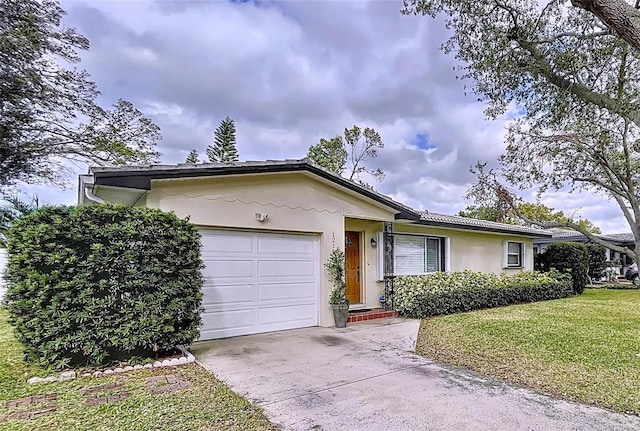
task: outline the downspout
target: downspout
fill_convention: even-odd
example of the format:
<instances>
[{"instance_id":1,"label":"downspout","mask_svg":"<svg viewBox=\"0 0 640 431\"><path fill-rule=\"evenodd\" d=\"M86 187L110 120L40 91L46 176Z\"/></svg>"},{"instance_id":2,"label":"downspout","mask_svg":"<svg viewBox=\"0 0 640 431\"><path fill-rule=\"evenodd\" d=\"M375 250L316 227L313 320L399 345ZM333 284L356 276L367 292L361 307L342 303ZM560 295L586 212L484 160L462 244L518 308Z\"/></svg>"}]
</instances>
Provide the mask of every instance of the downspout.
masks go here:
<instances>
[{"instance_id":1,"label":"downspout","mask_svg":"<svg viewBox=\"0 0 640 431\"><path fill-rule=\"evenodd\" d=\"M101 204L105 202L104 200L100 198L93 194L92 189L91 191L90 187L85 187L85 196L89 201Z\"/></svg>"},{"instance_id":2,"label":"downspout","mask_svg":"<svg viewBox=\"0 0 640 431\"><path fill-rule=\"evenodd\" d=\"M148 190L144 192L140 197L133 205L133 207L136 207L150 192L150 190Z\"/></svg>"}]
</instances>

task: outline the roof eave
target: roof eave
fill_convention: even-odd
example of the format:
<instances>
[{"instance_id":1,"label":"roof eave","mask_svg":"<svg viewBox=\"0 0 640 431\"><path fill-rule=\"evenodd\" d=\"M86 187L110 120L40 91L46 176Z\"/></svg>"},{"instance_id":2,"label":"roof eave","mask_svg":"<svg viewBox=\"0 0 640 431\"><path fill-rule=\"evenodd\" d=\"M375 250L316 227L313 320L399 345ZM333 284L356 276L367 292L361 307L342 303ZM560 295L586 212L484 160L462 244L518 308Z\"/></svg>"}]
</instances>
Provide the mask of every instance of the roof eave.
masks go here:
<instances>
[{"instance_id":1,"label":"roof eave","mask_svg":"<svg viewBox=\"0 0 640 431\"><path fill-rule=\"evenodd\" d=\"M528 231L520 231L513 229L503 229L496 227L486 227L452 223L428 220L420 220L419 224L427 226L434 226L446 228L458 229L485 232L489 232L506 234L520 236L525 236L535 238L551 238L552 234L542 231L539 233Z\"/></svg>"}]
</instances>

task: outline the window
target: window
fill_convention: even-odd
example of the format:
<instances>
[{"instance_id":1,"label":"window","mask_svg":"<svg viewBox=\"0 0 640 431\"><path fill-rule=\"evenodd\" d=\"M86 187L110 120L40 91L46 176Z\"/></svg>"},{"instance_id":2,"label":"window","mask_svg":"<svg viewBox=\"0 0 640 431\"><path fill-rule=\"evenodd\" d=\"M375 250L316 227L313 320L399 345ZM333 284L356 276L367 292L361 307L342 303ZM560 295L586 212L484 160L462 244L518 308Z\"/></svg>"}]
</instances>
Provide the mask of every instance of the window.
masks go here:
<instances>
[{"instance_id":1,"label":"window","mask_svg":"<svg viewBox=\"0 0 640 431\"><path fill-rule=\"evenodd\" d=\"M510 268L519 268L523 267L524 247L524 243L514 242L506 242L506 259L506 263L505 267Z\"/></svg>"},{"instance_id":2,"label":"window","mask_svg":"<svg viewBox=\"0 0 640 431\"><path fill-rule=\"evenodd\" d=\"M442 238L427 237L414 235L395 235L394 254L394 273L397 275L415 275L441 271L442 269Z\"/></svg>"}]
</instances>

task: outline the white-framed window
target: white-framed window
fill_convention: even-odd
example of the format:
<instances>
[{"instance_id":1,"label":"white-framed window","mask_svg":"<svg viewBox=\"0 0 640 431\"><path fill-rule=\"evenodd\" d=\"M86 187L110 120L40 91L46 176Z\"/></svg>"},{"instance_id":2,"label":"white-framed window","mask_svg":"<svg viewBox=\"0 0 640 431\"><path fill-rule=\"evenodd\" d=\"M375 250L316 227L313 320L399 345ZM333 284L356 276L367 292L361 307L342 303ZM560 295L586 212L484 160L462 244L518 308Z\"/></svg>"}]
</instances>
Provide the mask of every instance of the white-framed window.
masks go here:
<instances>
[{"instance_id":1,"label":"white-framed window","mask_svg":"<svg viewBox=\"0 0 640 431\"><path fill-rule=\"evenodd\" d=\"M417 275L441 271L443 270L443 238L414 235L408 235L394 234L394 275Z\"/></svg>"},{"instance_id":2,"label":"white-framed window","mask_svg":"<svg viewBox=\"0 0 640 431\"><path fill-rule=\"evenodd\" d=\"M504 268L520 268L524 267L524 258L525 244L520 242L505 241Z\"/></svg>"}]
</instances>

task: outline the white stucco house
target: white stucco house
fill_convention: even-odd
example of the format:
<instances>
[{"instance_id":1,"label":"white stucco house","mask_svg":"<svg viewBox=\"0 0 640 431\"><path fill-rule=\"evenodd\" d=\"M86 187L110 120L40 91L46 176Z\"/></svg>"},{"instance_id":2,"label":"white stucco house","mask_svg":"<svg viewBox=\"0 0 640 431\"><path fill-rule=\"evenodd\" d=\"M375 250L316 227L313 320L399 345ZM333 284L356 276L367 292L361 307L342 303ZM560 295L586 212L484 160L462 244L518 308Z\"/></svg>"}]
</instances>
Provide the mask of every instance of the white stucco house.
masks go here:
<instances>
[{"instance_id":1,"label":"white stucco house","mask_svg":"<svg viewBox=\"0 0 640 431\"><path fill-rule=\"evenodd\" d=\"M433 272L470 270L500 273L533 269L533 239L550 237L551 233L541 230L414 210L381 194L327 171L306 159L293 160L139 167L107 167L93 168L79 179L78 201L81 206L107 201L174 211L180 217L187 217L200 228L202 236L202 256L205 263L204 306L202 340L301 327L334 325L328 300L331 288L323 267L332 249L337 246L345 251L347 292L353 310L381 307L379 299L384 290L385 264L388 275L428 274ZM385 228L394 233L384 236Z\"/></svg>"}]
</instances>

